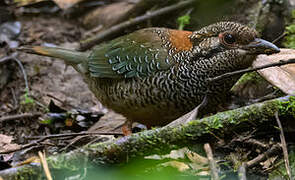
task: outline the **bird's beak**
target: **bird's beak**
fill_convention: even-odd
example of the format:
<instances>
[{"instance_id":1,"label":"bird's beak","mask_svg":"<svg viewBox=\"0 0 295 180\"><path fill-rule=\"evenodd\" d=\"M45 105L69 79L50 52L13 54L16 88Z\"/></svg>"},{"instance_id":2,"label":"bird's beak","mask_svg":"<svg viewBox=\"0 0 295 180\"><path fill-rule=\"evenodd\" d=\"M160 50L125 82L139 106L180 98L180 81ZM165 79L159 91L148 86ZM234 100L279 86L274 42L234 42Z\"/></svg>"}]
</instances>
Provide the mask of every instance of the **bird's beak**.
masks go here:
<instances>
[{"instance_id":1,"label":"bird's beak","mask_svg":"<svg viewBox=\"0 0 295 180\"><path fill-rule=\"evenodd\" d=\"M272 54L280 52L280 50L277 46L270 42L259 38L255 38L254 40L244 47L250 54Z\"/></svg>"}]
</instances>

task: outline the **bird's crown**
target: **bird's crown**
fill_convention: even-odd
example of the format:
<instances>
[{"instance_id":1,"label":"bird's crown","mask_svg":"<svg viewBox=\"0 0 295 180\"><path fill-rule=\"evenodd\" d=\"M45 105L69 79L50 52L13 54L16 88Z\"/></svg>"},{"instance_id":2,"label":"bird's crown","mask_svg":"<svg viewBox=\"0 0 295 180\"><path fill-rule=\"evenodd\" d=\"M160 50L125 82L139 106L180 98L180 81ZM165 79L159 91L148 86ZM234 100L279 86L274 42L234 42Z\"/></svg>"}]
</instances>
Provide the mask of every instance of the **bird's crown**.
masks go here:
<instances>
[{"instance_id":1,"label":"bird's crown","mask_svg":"<svg viewBox=\"0 0 295 180\"><path fill-rule=\"evenodd\" d=\"M245 25L239 24L241 23L231 22L217 22L219 23L212 24L208 26L204 27L199 30L192 33L190 37L191 38L193 42L199 42L203 40L204 39L212 37L217 37L221 38L224 42L224 43L231 44L231 43L246 44L252 41L256 38L257 34L257 32L253 29Z\"/></svg>"}]
</instances>

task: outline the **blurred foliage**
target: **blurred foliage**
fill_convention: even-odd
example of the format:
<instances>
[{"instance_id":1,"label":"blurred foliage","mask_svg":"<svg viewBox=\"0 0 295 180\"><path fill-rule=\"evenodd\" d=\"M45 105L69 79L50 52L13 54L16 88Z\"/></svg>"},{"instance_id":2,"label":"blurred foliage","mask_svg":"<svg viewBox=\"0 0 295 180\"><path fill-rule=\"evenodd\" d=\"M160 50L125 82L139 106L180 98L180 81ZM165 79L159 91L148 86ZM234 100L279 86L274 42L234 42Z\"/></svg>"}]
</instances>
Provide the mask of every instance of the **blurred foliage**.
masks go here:
<instances>
[{"instance_id":1,"label":"blurred foliage","mask_svg":"<svg viewBox=\"0 0 295 180\"><path fill-rule=\"evenodd\" d=\"M269 178L270 180L279 179L289 179L288 176L286 169L286 167L283 159L276 165L279 165L277 169L276 169L270 173ZM295 170L295 149L294 149L295 147L294 146L291 148L288 149L292 149L289 153L289 160L291 172L291 174L294 178Z\"/></svg>"},{"instance_id":2,"label":"blurred foliage","mask_svg":"<svg viewBox=\"0 0 295 180\"><path fill-rule=\"evenodd\" d=\"M286 31L285 34L286 32L285 40L283 44L284 46L288 48L292 48L295 49L295 10L293 10L292 13L292 17L293 21L292 24L291 24L287 26L286 25L286 29L285 27Z\"/></svg>"},{"instance_id":3,"label":"blurred foliage","mask_svg":"<svg viewBox=\"0 0 295 180\"><path fill-rule=\"evenodd\" d=\"M180 16L177 20L177 21L179 25L178 29L181 30L183 30L185 26L186 25L190 24L190 15L186 14L187 15Z\"/></svg>"},{"instance_id":4,"label":"blurred foliage","mask_svg":"<svg viewBox=\"0 0 295 180\"><path fill-rule=\"evenodd\" d=\"M292 48L295 49L295 24L292 24L288 26L287 25L286 30L287 36L285 37L285 41L283 45L288 48Z\"/></svg>"},{"instance_id":5,"label":"blurred foliage","mask_svg":"<svg viewBox=\"0 0 295 180\"><path fill-rule=\"evenodd\" d=\"M205 26L218 21L227 20L225 17L228 16L226 15L231 16L232 14L232 10L233 4L237 1L231 0L209 0L205 1L196 1L196 3L192 6L193 10L190 15L190 23L191 24L187 25L186 29L195 30L199 29Z\"/></svg>"},{"instance_id":6,"label":"blurred foliage","mask_svg":"<svg viewBox=\"0 0 295 180\"><path fill-rule=\"evenodd\" d=\"M295 98L293 95L292 97L291 95L290 100L291 101L281 102L280 109L280 113L283 115L285 115L289 112L295 112L295 101L294 103ZM295 114L294 113L290 114L295 118ZM284 105L287 107L283 108L283 106Z\"/></svg>"},{"instance_id":7,"label":"blurred foliage","mask_svg":"<svg viewBox=\"0 0 295 180\"><path fill-rule=\"evenodd\" d=\"M54 177L54 179L81 179L94 180L98 179L115 180L183 180L204 180L211 179L210 174L210 168L202 162L200 162L199 156L193 158L193 160L188 157L179 157L173 160L173 157L154 155L152 156L158 156L161 158L151 159L143 159L131 160L133 161L126 164L114 165L103 165L99 166L94 164L90 165L90 161L86 163L84 168L83 163L81 163L75 167L79 170L75 171L70 171L65 169L55 170L51 172ZM239 180L238 172L232 169L230 161L222 161L218 162L219 176L221 180ZM247 173L247 177L250 179L262 179L261 175L254 173ZM186 164L188 168L182 168L177 165Z\"/></svg>"},{"instance_id":8,"label":"blurred foliage","mask_svg":"<svg viewBox=\"0 0 295 180\"><path fill-rule=\"evenodd\" d=\"M21 108L24 112L28 112L33 110L35 108L36 104L34 99L30 97L28 89L26 89L25 92L25 94L20 97L21 101L20 102Z\"/></svg>"},{"instance_id":9,"label":"blurred foliage","mask_svg":"<svg viewBox=\"0 0 295 180\"><path fill-rule=\"evenodd\" d=\"M83 172L86 168L81 167L79 172L75 172L75 176L68 171L66 172L62 171L55 173L55 179L62 179L66 178L71 179L74 177L78 179L83 177L88 180L104 179L113 180L139 180L137 179L146 180L186 180L207 179L211 178L207 176L198 176L184 172L180 172L176 169L171 167L167 167L163 168L158 166L159 160L144 160L140 160L131 162L131 163L109 167L101 167L93 166L87 168L87 172Z\"/></svg>"}]
</instances>

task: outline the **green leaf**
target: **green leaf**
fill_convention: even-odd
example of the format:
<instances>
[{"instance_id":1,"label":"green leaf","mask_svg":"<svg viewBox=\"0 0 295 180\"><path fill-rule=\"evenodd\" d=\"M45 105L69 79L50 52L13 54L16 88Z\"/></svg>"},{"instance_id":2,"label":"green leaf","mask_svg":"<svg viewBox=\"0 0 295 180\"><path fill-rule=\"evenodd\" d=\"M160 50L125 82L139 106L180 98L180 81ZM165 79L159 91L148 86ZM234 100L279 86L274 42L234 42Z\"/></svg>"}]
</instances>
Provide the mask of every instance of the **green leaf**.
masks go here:
<instances>
[{"instance_id":1,"label":"green leaf","mask_svg":"<svg viewBox=\"0 0 295 180\"><path fill-rule=\"evenodd\" d=\"M40 121L41 124L45 124L49 125L53 123L53 120L51 119L45 119Z\"/></svg>"},{"instance_id":2,"label":"green leaf","mask_svg":"<svg viewBox=\"0 0 295 180\"><path fill-rule=\"evenodd\" d=\"M295 10L292 10L291 14L292 12L292 18L294 18L295 20Z\"/></svg>"},{"instance_id":3,"label":"green leaf","mask_svg":"<svg viewBox=\"0 0 295 180\"><path fill-rule=\"evenodd\" d=\"M286 29L289 34L290 33L295 33L295 24L290 24L292 25L286 26Z\"/></svg>"},{"instance_id":4,"label":"green leaf","mask_svg":"<svg viewBox=\"0 0 295 180\"><path fill-rule=\"evenodd\" d=\"M178 17L177 22L178 20L179 28L177 29L182 30L183 30L185 25L189 24L190 22L190 15L186 15Z\"/></svg>"}]
</instances>

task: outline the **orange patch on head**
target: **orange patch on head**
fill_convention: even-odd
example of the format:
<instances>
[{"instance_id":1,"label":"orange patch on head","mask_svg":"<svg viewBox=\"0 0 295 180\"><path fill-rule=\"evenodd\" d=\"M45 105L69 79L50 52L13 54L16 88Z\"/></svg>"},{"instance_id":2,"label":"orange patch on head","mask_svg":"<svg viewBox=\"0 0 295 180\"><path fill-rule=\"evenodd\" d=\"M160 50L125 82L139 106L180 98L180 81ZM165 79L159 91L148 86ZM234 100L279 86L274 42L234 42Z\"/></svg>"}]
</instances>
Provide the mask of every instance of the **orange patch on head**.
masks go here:
<instances>
[{"instance_id":1,"label":"orange patch on head","mask_svg":"<svg viewBox=\"0 0 295 180\"><path fill-rule=\"evenodd\" d=\"M189 37L189 36L193 33L189 31L173 30L169 30L169 39L173 47L175 47L177 52L182 51L188 51L192 49L193 45Z\"/></svg>"}]
</instances>

